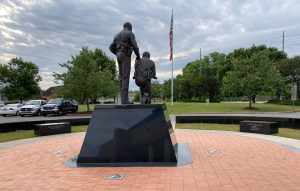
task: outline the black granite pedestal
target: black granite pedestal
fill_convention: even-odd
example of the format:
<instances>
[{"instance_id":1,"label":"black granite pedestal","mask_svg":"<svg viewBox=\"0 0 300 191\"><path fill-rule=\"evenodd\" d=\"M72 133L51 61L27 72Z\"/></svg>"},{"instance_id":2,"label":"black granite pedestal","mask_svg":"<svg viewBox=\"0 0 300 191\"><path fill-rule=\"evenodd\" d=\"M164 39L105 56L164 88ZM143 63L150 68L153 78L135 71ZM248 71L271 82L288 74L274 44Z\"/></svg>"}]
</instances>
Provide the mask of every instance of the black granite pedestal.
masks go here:
<instances>
[{"instance_id":1,"label":"black granite pedestal","mask_svg":"<svg viewBox=\"0 0 300 191\"><path fill-rule=\"evenodd\" d=\"M153 104L149 105L96 105L92 117L80 152L77 159L77 166L176 166L177 164L178 145L173 130L166 108L165 104Z\"/></svg>"}]
</instances>

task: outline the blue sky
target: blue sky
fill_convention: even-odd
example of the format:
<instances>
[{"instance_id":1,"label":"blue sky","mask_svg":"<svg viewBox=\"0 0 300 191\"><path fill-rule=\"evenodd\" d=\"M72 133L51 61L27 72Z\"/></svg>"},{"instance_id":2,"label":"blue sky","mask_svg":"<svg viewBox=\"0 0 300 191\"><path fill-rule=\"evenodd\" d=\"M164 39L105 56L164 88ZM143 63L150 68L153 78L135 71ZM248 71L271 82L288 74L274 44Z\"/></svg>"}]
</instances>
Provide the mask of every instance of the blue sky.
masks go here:
<instances>
[{"instance_id":1,"label":"blue sky","mask_svg":"<svg viewBox=\"0 0 300 191\"><path fill-rule=\"evenodd\" d=\"M105 51L110 57L114 58L108 48L115 34L121 30L124 22L128 21L132 23L134 32L141 52L149 51L157 66L158 77L161 82L171 77L171 66L169 62L169 33L171 10L174 9L174 75L179 74L184 66L189 62L199 58L199 49L202 48L202 56L214 51L226 53L240 47L248 47L254 44L264 44L282 49L282 31L285 30L285 49L289 57L299 55L300 47L300 1L294 0L193 0L186 1L180 0L145 0L141 1L133 0L36 0L0 0L0 63L6 63L13 57L21 57L25 60L32 61L40 67L40 73L44 80L40 84L43 90L54 85L52 73L62 71L58 64L65 62L80 51L82 46L87 46L91 49L98 47ZM130 90L137 90L132 80L130 86Z\"/></svg>"}]
</instances>

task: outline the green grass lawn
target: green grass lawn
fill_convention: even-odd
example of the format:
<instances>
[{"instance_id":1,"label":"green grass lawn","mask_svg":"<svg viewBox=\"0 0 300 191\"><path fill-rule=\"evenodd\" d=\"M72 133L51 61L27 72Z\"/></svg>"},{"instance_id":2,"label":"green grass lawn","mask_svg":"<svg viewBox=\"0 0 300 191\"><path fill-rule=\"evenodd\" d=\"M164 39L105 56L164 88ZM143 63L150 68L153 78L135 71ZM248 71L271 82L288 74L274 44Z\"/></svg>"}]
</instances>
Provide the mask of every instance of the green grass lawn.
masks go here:
<instances>
[{"instance_id":1,"label":"green grass lawn","mask_svg":"<svg viewBox=\"0 0 300 191\"><path fill-rule=\"evenodd\" d=\"M34 135L34 130L19 130L19 131L3 133L0 133L0 143L3 142L13 141L16 140L29 138L38 137ZM72 126L72 130L71 128L72 133L79 132L85 132L87 129L87 125L82 125L84 126Z\"/></svg>"},{"instance_id":2,"label":"green grass lawn","mask_svg":"<svg viewBox=\"0 0 300 191\"><path fill-rule=\"evenodd\" d=\"M248 107L248 103L231 103L227 102L221 103L211 103L207 105L206 103L187 103L175 102L172 107L170 103L167 103L168 112L171 114L195 113L243 113L264 112L281 112L292 111L293 107L292 106L273 104L259 103L253 104L254 109L248 110L250 109L244 109ZM300 107L296 105L295 110L300 110Z\"/></svg>"},{"instance_id":3,"label":"green grass lawn","mask_svg":"<svg viewBox=\"0 0 300 191\"><path fill-rule=\"evenodd\" d=\"M221 103L211 103L207 105L206 103L190 103L174 102L173 107L168 101L167 103L167 107L169 114L173 114L194 113L243 113L264 112L281 112L292 111L294 107L286 105L271 104L259 103L253 104L254 109L250 110L244 108L248 107L248 103L231 103L227 102ZM79 105L79 111L86 111L86 105ZM91 104L90 106L91 110L93 110L95 105ZM300 110L300 106L295 106L295 110Z\"/></svg>"},{"instance_id":4,"label":"green grass lawn","mask_svg":"<svg viewBox=\"0 0 300 191\"><path fill-rule=\"evenodd\" d=\"M86 131L88 127L87 125L84 125L80 126L72 126L72 133L79 132L86 132Z\"/></svg>"},{"instance_id":5,"label":"green grass lawn","mask_svg":"<svg viewBox=\"0 0 300 191\"><path fill-rule=\"evenodd\" d=\"M33 130L22 130L14 132L0 133L0 143L3 142L13 141L21 139L31 138L36 137Z\"/></svg>"},{"instance_id":6,"label":"green grass lawn","mask_svg":"<svg viewBox=\"0 0 300 191\"><path fill-rule=\"evenodd\" d=\"M78 112L86 112L87 111L87 107L86 104L81 104L79 105L78 106ZM90 107L90 111L93 111L94 109L94 104L90 104L89 107Z\"/></svg>"},{"instance_id":7,"label":"green grass lawn","mask_svg":"<svg viewBox=\"0 0 300 191\"><path fill-rule=\"evenodd\" d=\"M203 123L176 123L176 129L187 129L206 130L214 130L231 131L235 131L239 132L239 125L237 124L221 124ZM279 128L279 130L278 134L274 134L272 135L278 136L296 139L300 140L300 129L281 128Z\"/></svg>"},{"instance_id":8,"label":"green grass lawn","mask_svg":"<svg viewBox=\"0 0 300 191\"><path fill-rule=\"evenodd\" d=\"M235 124L221 124L201 123L177 123L176 126L177 129L186 129L207 130L213 130L232 131L239 131L239 125ZM33 130L24 130L20 131L3 133L0 133L0 143L3 142L13 141L16 140L30 138L36 137ZM300 140L300 129L280 128L279 129L279 133L277 134L273 134L274 136L278 136L291 138ZM79 132L84 132L86 131L88 126L86 125L82 125L84 126L72 126L72 133Z\"/></svg>"}]
</instances>

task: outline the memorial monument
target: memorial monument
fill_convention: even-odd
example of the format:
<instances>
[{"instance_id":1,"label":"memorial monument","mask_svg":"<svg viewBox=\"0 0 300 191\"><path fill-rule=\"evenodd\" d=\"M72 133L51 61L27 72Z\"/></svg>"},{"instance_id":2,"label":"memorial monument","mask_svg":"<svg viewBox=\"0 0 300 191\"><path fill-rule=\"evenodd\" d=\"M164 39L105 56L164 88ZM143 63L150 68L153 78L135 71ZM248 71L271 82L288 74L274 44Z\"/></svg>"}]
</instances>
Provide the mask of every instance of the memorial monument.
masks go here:
<instances>
[{"instance_id":1,"label":"memorial monument","mask_svg":"<svg viewBox=\"0 0 300 191\"><path fill-rule=\"evenodd\" d=\"M188 144L178 144L175 135L165 104L153 104L148 100L145 104L135 105L128 100L128 89L132 49L137 56L136 61L140 60L139 50L132 30L132 25L125 22L123 30L115 36L113 42L110 46L110 51L117 56L119 71L121 105L96 105L89 124L79 155L69 160L65 164L70 167L117 166L177 166L191 163L191 156ZM146 52L142 61L146 63L139 66L149 66L148 76L156 79L154 62L150 61L150 54ZM151 78L144 93L151 93L150 88ZM135 78L140 75L136 72ZM152 73L150 74L150 68Z\"/></svg>"}]
</instances>

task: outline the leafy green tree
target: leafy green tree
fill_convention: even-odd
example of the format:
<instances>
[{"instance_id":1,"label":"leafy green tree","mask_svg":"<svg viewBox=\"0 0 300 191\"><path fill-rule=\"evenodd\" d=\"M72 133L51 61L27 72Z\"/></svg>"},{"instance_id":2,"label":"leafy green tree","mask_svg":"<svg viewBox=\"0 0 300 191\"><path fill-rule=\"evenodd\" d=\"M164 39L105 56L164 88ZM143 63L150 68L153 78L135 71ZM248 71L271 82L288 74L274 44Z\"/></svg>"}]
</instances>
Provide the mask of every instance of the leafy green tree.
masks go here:
<instances>
[{"instance_id":1,"label":"leafy green tree","mask_svg":"<svg viewBox=\"0 0 300 191\"><path fill-rule=\"evenodd\" d=\"M0 82L5 87L1 90L9 100L18 100L21 102L30 98L33 96L40 95L41 91L38 83L42 80L41 76L39 74L39 70L38 66L31 62L23 61L22 58L13 58L6 64L0 64Z\"/></svg>"},{"instance_id":2,"label":"leafy green tree","mask_svg":"<svg viewBox=\"0 0 300 191\"><path fill-rule=\"evenodd\" d=\"M167 79L169 80L165 80L163 84L163 96L164 100L166 98L171 98L171 79Z\"/></svg>"},{"instance_id":3,"label":"leafy green tree","mask_svg":"<svg viewBox=\"0 0 300 191\"><path fill-rule=\"evenodd\" d=\"M96 48L93 53L93 58L97 66L97 69L100 71L108 71L114 76L112 77L116 77L117 74L116 69L116 65L114 60L106 55L101 49L97 48Z\"/></svg>"},{"instance_id":4,"label":"leafy green tree","mask_svg":"<svg viewBox=\"0 0 300 191\"><path fill-rule=\"evenodd\" d=\"M180 79L181 88L182 92L181 91L181 96L183 100L192 101L203 101L209 98L210 102L218 101L219 98L221 81L223 77L227 71L228 66L226 64L226 55L218 52L214 52L206 56L201 60L197 60L189 63L185 66L183 70L183 74Z\"/></svg>"},{"instance_id":5,"label":"leafy green tree","mask_svg":"<svg viewBox=\"0 0 300 191\"><path fill-rule=\"evenodd\" d=\"M257 46L253 45L252 47L248 48L239 48L228 54L227 55L222 53L217 52L213 52L206 56L202 59L193 61L187 64L183 69L182 75L177 76L174 80L174 97L175 101L178 98L185 101L205 101L208 97L210 102L217 102L221 100L223 96L229 96L228 92L222 91L223 80L227 73L234 70L236 61L245 60L250 58L254 55L261 54L265 54L265 55L273 65L280 60L285 58L288 56L283 52L278 50L277 48L269 47L262 45ZM170 80L166 80L164 83L164 93L165 97L170 97ZM278 93L283 88L282 85L274 86ZM235 96L244 96L244 91L234 93ZM256 93L252 99L255 102Z\"/></svg>"},{"instance_id":6,"label":"leafy green tree","mask_svg":"<svg viewBox=\"0 0 300 191\"><path fill-rule=\"evenodd\" d=\"M203 78L202 74L205 67L204 65L205 63L198 60L194 61L189 63L183 68L182 77L183 80L180 82L184 83L184 86L180 87L184 89L184 93L180 96L182 96L184 100L191 101L196 99L194 98L199 98L203 95L203 91L201 86Z\"/></svg>"},{"instance_id":7,"label":"leafy green tree","mask_svg":"<svg viewBox=\"0 0 300 191\"><path fill-rule=\"evenodd\" d=\"M137 91L134 95L133 102L140 102L140 91Z\"/></svg>"},{"instance_id":8,"label":"leafy green tree","mask_svg":"<svg viewBox=\"0 0 300 191\"><path fill-rule=\"evenodd\" d=\"M297 56L292 58L287 58L282 60L277 63L277 67L281 74L286 80L286 84L288 88L286 90L288 91L282 93L287 93L285 94L290 95L290 87L292 83L296 83L298 88L300 84L300 56ZM299 88L298 89L298 95L297 93L298 97L300 93L300 88Z\"/></svg>"},{"instance_id":9,"label":"leafy green tree","mask_svg":"<svg viewBox=\"0 0 300 191\"><path fill-rule=\"evenodd\" d=\"M96 49L95 52L91 51L87 47L83 47L78 55L71 57L71 60L59 65L62 67L67 69L66 73L58 74L60 73L54 73L55 81L62 81L64 85L63 90L64 97L80 100L84 100L87 105L87 110L90 111L89 105L89 101L99 97L103 97L116 96L118 91L118 87L116 77L116 73L113 66L109 65L114 65L109 58L105 58L106 56L100 49ZM107 63L101 63L103 62L109 62Z\"/></svg>"},{"instance_id":10,"label":"leafy green tree","mask_svg":"<svg viewBox=\"0 0 300 191\"><path fill-rule=\"evenodd\" d=\"M99 83L100 91L100 95L98 96L105 98L109 98L107 97L113 98L117 97L119 90L118 80L117 76L116 65L114 60L106 55L101 49L97 48L96 48L93 53L93 58L97 66L97 70L100 71L100 79Z\"/></svg>"},{"instance_id":11,"label":"leafy green tree","mask_svg":"<svg viewBox=\"0 0 300 191\"><path fill-rule=\"evenodd\" d=\"M283 77L285 77L287 81L288 82L290 83L295 82L299 83L300 81L300 56L295 56L297 57L282 59L284 60L279 61L277 65L278 70L279 70Z\"/></svg>"},{"instance_id":12,"label":"leafy green tree","mask_svg":"<svg viewBox=\"0 0 300 191\"><path fill-rule=\"evenodd\" d=\"M174 90L174 99L177 101L182 101L184 98L185 93L186 89L185 86L185 82L182 76L183 75L177 75L175 79Z\"/></svg>"},{"instance_id":13,"label":"leafy green tree","mask_svg":"<svg viewBox=\"0 0 300 191\"><path fill-rule=\"evenodd\" d=\"M161 96L162 94L163 96L163 84L160 84L158 81L154 80L156 81L152 81L151 84L152 98L160 98Z\"/></svg>"},{"instance_id":14,"label":"leafy green tree","mask_svg":"<svg viewBox=\"0 0 300 191\"><path fill-rule=\"evenodd\" d=\"M110 72L112 71L106 70L102 71L99 71L99 96L105 98L113 98L117 97L119 90L118 81L115 77L115 75Z\"/></svg>"},{"instance_id":15,"label":"leafy green tree","mask_svg":"<svg viewBox=\"0 0 300 191\"><path fill-rule=\"evenodd\" d=\"M277 49L277 48L272 47L268 47L265 45L253 45L252 47L248 48L239 48L230 53L226 56L225 67L225 73L229 71L233 70L233 68L234 60L238 59L240 60L247 59L251 57L256 54L262 53L266 55L273 64L275 64L279 61L287 57L286 53ZM279 93L280 94L282 87L278 87L277 91L276 89L276 94L280 97ZM252 99L253 103L255 103L256 94ZM242 96L244 95L241 91L241 94L237 94L234 96ZM224 72L221 71L220 73L224 74ZM221 82L222 84L222 79Z\"/></svg>"},{"instance_id":16,"label":"leafy green tree","mask_svg":"<svg viewBox=\"0 0 300 191\"><path fill-rule=\"evenodd\" d=\"M228 95L234 96L243 94L247 96L249 100L249 108L252 108L252 102L254 97L259 94L273 93L276 92L276 88L282 85L284 81L278 70L277 70L275 65L270 59L268 55L270 50L262 50L264 51L252 53L248 56L236 58L232 60L233 64L233 70L228 72L224 78L223 83L223 91ZM240 49L239 51L245 51Z\"/></svg>"},{"instance_id":17,"label":"leafy green tree","mask_svg":"<svg viewBox=\"0 0 300 191\"><path fill-rule=\"evenodd\" d=\"M173 82L174 83L173 90L173 97L174 101L182 100L186 94L184 92L186 88L185 87L183 84L182 75L177 75ZM163 95L163 98L167 98L170 99L171 97L171 79L168 79L167 81L166 79L162 85L162 94L159 95Z\"/></svg>"}]
</instances>

